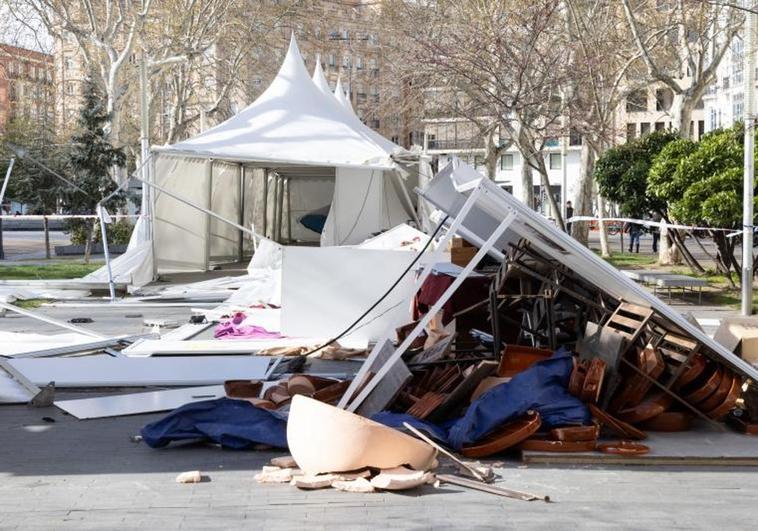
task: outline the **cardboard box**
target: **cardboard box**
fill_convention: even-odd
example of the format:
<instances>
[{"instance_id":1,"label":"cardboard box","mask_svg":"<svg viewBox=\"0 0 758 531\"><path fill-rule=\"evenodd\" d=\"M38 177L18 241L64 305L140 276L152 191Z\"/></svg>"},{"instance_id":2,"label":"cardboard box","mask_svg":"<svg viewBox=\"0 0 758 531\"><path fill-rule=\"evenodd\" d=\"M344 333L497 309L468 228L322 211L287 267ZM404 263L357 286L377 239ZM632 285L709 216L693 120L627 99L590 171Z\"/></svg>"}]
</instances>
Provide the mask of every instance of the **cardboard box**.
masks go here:
<instances>
[{"instance_id":1,"label":"cardboard box","mask_svg":"<svg viewBox=\"0 0 758 531\"><path fill-rule=\"evenodd\" d=\"M474 256L477 253L478 249L474 247L464 247L454 248L456 247L450 249L451 262L459 266L464 267L467 265Z\"/></svg>"},{"instance_id":2,"label":"cardboard box","mask_svg":"<svg viewBox=\"0 0 758 531\"><path fill-rule=\"evenodd\" d=\"M754 364L758 364L758 318L740 317L723 319L714 336L714 340L718 342L729 350L740 356L749 363Z\"/></svg>"}]
</instances>

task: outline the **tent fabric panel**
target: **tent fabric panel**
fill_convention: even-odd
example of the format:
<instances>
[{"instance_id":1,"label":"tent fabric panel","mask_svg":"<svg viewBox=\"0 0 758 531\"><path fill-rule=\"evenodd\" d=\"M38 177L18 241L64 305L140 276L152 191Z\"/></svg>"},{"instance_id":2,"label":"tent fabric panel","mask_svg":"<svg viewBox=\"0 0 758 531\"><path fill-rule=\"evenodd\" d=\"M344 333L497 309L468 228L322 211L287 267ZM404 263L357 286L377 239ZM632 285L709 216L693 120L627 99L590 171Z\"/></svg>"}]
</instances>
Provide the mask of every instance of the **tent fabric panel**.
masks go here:
<instances>
[{"instance_id":1,"label":"tent fabric panel","mask_svg":"<svg viewBox=\"0 0 758 531\"><path fill-rule=\"evenodd\" d=\"M353 245L361 242L383 229L384 195L384 172L377 170L367 170L348 168L336 168L335 186L332 204L321 238L321 246Z\"/></svg>"},{"instance_id":2,"label":"tent fabric panel","mask_svg":"<svg viewBox=\"0 0 758 531\"><path fill-rule=\"evenodd\" d=\"M282 233L285 239L287 238L287 217L289 216L292 241L307 242L319 242L320 235L306 228L298 222L301 217L312 212L329 206L334 195L335 183L335 177L314 177L310 178L296 177L288 177L288 190L285 186L285 198ZM289 197L289 203L287 199L287 193Z\"/></svg>"},{"instance_id":3,"label":"tent fabric panel","mask_svg":"<svg viewBox=\"0 0 758 531\"><path fill-rule=\"evenodd\" d=\"M211 191L211 203L210 210L219 215L238 224L240 215L240 166L236 164L231 164L220 161L213 161L212 166ZM210 260L233 260L238 256L239 246L239 230L230 225L214 218L210 218Z\"/></svg>"},{"instance_id":4,"label":"tent fabric panel","mask_svg":"<svg viewBox=\"0 0 758 531\"><path fill-rule=\"evenodd\" d=\"M156 190L155 195L155 221L154 225L155 257L158 272L202 271L206 269L207 215ZM154 181L159 185L194 203L203 206L208 204L208 187L207 167L209 160L171 156L156 154Z\"/></svg>"}]
</instances>

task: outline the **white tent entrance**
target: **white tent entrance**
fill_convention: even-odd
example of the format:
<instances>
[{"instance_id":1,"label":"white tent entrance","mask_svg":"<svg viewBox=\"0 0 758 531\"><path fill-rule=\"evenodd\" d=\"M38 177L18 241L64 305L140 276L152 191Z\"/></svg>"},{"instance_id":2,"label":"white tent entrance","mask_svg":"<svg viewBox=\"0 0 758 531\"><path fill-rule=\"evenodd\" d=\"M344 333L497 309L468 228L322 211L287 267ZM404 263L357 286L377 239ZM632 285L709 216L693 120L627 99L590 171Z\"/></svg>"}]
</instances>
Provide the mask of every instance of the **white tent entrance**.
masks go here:
<instances>
[{"instance_id":1,"label":"white tent entrance","mask_svg":"<svg viewBox=\"0 0 758 531\"><path fill-rule=\"evenodd\" d=\"M308 73L293 38L280 70L271 84L256 101L228 120L192 138L173 145L153 149L153 182L172 194L278 242L330 245L348 245L358 243L375 234L401 223L416 220L415 207L409 193L417 184L416 172L406 172L398 161L407 164L414 156L367 127L332 95L314 82ZM154 224L155 260L158 272L207 270L212 263L243 259L252 249L251 236L158 190L154 194ZM322 216L320 233L302 221Z\"/></svg>"}]
</instances>

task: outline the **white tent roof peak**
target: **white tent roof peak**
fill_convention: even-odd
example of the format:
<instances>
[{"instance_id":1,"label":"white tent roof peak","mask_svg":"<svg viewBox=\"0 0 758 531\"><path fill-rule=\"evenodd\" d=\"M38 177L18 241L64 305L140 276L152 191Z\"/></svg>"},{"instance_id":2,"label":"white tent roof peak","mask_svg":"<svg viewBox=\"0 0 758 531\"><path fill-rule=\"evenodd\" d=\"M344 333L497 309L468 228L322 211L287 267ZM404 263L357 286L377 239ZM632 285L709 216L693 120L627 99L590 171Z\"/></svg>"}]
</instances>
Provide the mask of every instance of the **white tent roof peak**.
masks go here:
<instances>
[{"instance_id":1,"label":"white tent roof peak","mask_svg":"<svg viewBox=\"0 0 758 531\"><path fill-rule=\"evenodd\" d=\"M391 168L395 167L390 155L402 149L361 123L356 116L338 103L333 95L324 93L314 82L306 69L293 33L285 58L275 78L262 94L250 105L228 120L190 139L156 150L166 152L238 162L250 161L317 166Z\"/></svg>"},{"instance_id":2,"label":"white tent roof peak","mask_svg":"<svg viewBox=\"0 0 758 531\"><path fill-rule=\"evenodd\" d=\"M347 96L345 91L342 86L341 77L338 78L334 91L334 95L338 102L345 108L349 110L351 114L355 115L355 113L349 98Z\"/></svg>"},{"instance_id":3,"label":"white tent roof peak","mask_svg":"<svg viewBox=\"0 0 758 531\"><path fill-rule=\"evenodd\" d=\"M331 98L333 96L327 80L321 66L320 55L317 55L316 64L312 78L313 81L318 88L326 95Z\"/></svg>"}]
</instances>

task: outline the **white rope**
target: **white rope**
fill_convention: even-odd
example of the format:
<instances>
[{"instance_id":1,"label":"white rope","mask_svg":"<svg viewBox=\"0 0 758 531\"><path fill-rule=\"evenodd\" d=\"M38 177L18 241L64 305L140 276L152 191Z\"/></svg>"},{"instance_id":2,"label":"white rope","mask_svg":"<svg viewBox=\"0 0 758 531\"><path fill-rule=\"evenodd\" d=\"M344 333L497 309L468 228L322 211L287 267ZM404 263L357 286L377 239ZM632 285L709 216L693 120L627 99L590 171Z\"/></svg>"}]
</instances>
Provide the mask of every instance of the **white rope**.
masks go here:
<instances>
[{"instance_id":1,"label":"white rope","mask_svg":"<svg viewBox=\"0 0 758 531\"><path fill-rule=\"evenodd\" d=\"M661 222L657 222L652 220L644 220L632 218L605 217L601 219L603 222L616 221L638 224L647 227L656 227L660 228L665 226L668 229L677 229L693 231L696 230L722 231L741 234L741 231L733 228L719 228L694 226ZM574 216L567 220L567 223L571 223L583 221L601 221L600 218L589 216Z\"/></svg>"}]
</instances>

